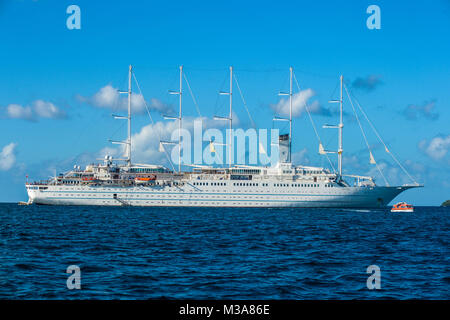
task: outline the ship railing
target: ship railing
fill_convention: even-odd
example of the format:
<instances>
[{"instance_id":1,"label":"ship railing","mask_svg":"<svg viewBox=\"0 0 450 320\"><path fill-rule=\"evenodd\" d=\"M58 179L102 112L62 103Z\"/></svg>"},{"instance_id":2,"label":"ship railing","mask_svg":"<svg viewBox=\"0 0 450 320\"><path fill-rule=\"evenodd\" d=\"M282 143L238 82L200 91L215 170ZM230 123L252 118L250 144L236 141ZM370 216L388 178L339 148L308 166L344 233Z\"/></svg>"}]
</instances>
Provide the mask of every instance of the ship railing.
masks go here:
<instances>
[{"instance_id":1,"label":"ship railing","mask_svg":"<svg viewBox=\"0 0 450 320\"><path fill-rule=\"evenodd\" d=\"M345 177L356 178L362 180L371 180L372 182L373 178L374 177L366 176L355 175L346 174L341 176Z\"/></svg>"},{"instance_id":2,"label":"ship railing","mask_svg":"<svg viewBox=\"0 0 450 320\"><path fill-rule=\"evenodd\" d=\"M354 185L360 187L371 187L375 186L375 183L373 177L367 176L353 175L347 174L341 176L346 177L353 178L354 180ZM349 186L345 181L340 181L341 183L343 182Z\"/></svg>"},{"instance_id":3,"label":"ship railing","mask_svg":"<svg viewBox=\"0 0 450 320\"><path fill-rule=\"evenodd\" d=\"M53 182L54 182L53 178L52 180L42 180L30 182L26 183L26 185L50 185L52 181Z\"/></svg>"}]
</instances>

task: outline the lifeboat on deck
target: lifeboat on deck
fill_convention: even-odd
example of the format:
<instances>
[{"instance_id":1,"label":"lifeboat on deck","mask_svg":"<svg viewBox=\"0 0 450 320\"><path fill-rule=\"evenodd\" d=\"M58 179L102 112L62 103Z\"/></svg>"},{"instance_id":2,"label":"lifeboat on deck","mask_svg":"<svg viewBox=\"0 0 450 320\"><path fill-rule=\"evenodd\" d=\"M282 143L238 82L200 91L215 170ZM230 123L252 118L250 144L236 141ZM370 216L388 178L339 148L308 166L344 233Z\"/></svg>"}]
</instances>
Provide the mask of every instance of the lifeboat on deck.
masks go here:
<instances>
[{"instance_id":1,"label":"lifeboat on deck","mask_svg":"<svg viewBox=\"0 0 450 320\"><path fill-rule=\"evenodd\" d=\"M391 212L414 212L414 209L412 205L405 202L399 202L392 207Z\"/></svg>"},{"instance_id":2,"label":"lifeboat on deck","mask_svg":"<svg viewBox=\"0 0 450 320\"><path fill-rule=\"evenodd\" d=\"M143 177L136 177L135 180L136 183L147 183L156 179L156 176L152 175L153 176Z\"/></svg>"}]
</instances>

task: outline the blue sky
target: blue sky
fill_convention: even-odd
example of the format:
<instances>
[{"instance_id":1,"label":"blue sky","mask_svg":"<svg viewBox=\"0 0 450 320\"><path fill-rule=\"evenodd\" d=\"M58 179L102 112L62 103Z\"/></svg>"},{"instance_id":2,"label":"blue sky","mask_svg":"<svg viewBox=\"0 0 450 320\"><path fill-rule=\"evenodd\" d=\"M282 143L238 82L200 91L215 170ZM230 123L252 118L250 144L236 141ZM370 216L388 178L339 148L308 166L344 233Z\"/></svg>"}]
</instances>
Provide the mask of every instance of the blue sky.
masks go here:
<instances>
[{"instance_id":1,"label":"blue sky","mask_svg":"<svg viewBox=\"0 0 450 320\"><path fill-rule=\"evenodd\" d=\"M154 120L167 127L160 114L176 108L176 97L167 95L168 89L177 89L178 65L183 65L203 116L210 118L215 114L225 114L227 99L218 97L218 90L227 90L228 66L233 65L249 109L258 127L271 128L275 105L279 102L278 91L288 89L288 68L292 65L302 90L311 89L314 93L308 102L317 106L314 118L317 126L337 122L335 106L327 103L330 98L336 98L338 78L342 73L349 89L353 92L388 145L405 167L426 188L405 192L400 198L418 205L438 205L450 197L450 132L448 128L450 92L450 1L438 0L428 2L390 1L173 1L169 3L136 1L113 3L106 1L10 1L0 2L0 24L2 47L0 51L0 125L0 201L26 200L24 184L26 173L34 180L46 178L55 171L70 169L74 164L92 161L109 146L108 139L122 139L125 129L122 122L113 120L110 113L117 108L97 99L103 87L126 89L128 64L132 64L146 100L150 103ZM351 107L347 101L344 136L344 170L348 173L367 174L373 171ZM317 141L305 113L294 119L294 161L312 165L327 165L326 161L317 154ZM363 124L376 158L391 184L410 182L383 150L367 124ZM159 159L153 145L147 143L149 120L145 113L137 113L133 122L133 133L145 149L138 152L138 160L151 162ZM70 30L66 28L67 8L72 3L81 8L81 30ZM366 8L373 3L381 8L381 30L368 30ZM242 101L235 97L235 111L241 126L246 127L249 123ZM336 147L336 132L319 128L323 140L329 150ZM187 117L197 117L194 104L186 92L185 111Z\"/></svg>"}]
</instances>

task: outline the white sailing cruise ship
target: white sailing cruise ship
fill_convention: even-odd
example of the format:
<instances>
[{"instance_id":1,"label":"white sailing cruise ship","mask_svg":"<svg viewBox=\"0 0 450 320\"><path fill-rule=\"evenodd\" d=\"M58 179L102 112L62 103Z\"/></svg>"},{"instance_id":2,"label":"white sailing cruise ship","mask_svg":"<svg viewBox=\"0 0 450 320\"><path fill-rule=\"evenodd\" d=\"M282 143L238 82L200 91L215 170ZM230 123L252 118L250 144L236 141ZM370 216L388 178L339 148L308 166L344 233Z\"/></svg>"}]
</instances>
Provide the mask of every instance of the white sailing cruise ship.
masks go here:
<instances>
[{"instance_id":1,"label":"white sailing cruise ship","mask_svg":"<svg viewBox=\"0 0 450 320\"><path fill-rule=\"evenodd\" d=\"M129 70L128 107L128 116L120 117L128 121L128 139L122 142L126 147L127 155L125 159L114 159L110 156L106 156L102 163L89 165L82 169L78 166L66 173L45 181L25 183L29 198L28 204L56 205L140 206L183 207L323 207L346 208L371 208L387 206L398 194L408 189L420 186L416 183L410 185L392 186L378 186L372 177L342 174L343 89L344 85L342 75L340 79L340 100L333 101L340 104L340 124L327 127L339 129L339 145L337 151L327 151L319 144L319 154L336 153L338 158L338 168L335 172L325 168L299 165L293 165L291 159L292 133L292 88L293 70L290 68L290 92L288 93L290 105L290 118L277 120L289 121L289 134L279 135L279 162L271 166L232 165L228 167L194 166L190 171L174 170L158 165L133 164L131 160L131 91L132 66ZM233 70L230 66L230 90L227 94L230 98L229 117L221 120L228 120L232 129L232 106ZM175 93L180 95L180 113L178 119L181 127L181 119L182 67L180 67L180 90ZM370 152L371 164L376 162ZM352 184L347 181L354 180Z\"/></svg>"}]
</instances>

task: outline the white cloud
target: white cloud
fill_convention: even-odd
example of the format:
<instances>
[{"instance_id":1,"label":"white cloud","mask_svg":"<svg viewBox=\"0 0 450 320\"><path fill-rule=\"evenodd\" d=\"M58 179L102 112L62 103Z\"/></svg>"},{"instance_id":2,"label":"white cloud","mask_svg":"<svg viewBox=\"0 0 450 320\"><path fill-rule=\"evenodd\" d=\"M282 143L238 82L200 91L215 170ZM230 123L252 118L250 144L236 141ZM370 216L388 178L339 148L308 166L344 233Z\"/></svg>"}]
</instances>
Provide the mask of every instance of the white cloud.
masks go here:
<instances>
[{"instance_id":1,"label":"white cloud","mask_svg":"<svg viewBox=\"0 0 450 320\"><path fill-rule=\"evenodd\" d=\"M308 88L292 95L292 116L297 117L301 116L306 110L306 104L308 104L308 108L310 113L317 114L325 116L331 116L331 111L322 107L318 101L314 101L311 103L307 103L311 98L315 96L315 92L312 89ZM275 105L269 105L278 115L288 117L289 115L290 107L289 98L283 98Z\"/></svg>"},{"instance_id":2,"label":"white cloud","mask_svg":"<svg viewBox=\"0 0 450 320\"><path fill-rule=\"evenodd\" d=\"M65 117L65 113L56 107L53 103L44 101L42 100L36 100L33 104L33 108L34 112L37 117L53 119L63 118Z\"/></svg>"},{"instance_id":3,"label":"white cloud","mask_svg":"<svg viewBox=\"0 0 450 320\"><path fill-rule=\"evenodd\" d=\"M292 95L292 117L298 117L303 112L305 108L305 104L307 103L309 99L315 95L314 91L309 88ZM271 105L272 109L280 115L283 116L289 116L290 108L289 98L283 98L275 105Z\"/></svg>"},{"instance_id":4,"label":"white cloud","mask_svg":"<svg viewBox=\"0 0 450 320\"><path fill-rule=\"evenodd\" d=\"M173 108L170 106L155 98L151 98L150 103L150 109L152 109L161 113L169 113L169 114L173 112Z\"/></svg>"},{"instance_id":5,"label":"white cloud","mask_svg":"<svg viewBox=\"0 0 450 320\"><path fill-rule=\"evenodd\" d=\"M110 85L106 85L91 97L86 97L78 96L79 100L83 102L86 102L94 106L98 107L111 109L117 111L124 111L128 109L128 97L124 94L120 94L118 89L113 87ZM131 98L131 102L132 112L136 114L143 113L146 111L145 106L145 101L143 95L135 93L132 93ZM166 104L153 97L147 105L150 111L154 110L163 113L171 114L173 110L171 106Z\"/></svg>"},{"instance_id":6,"label":"white cloud","mask_svg":"<svg viewBox=\"0 0 450 320\"><path fill-rule=\"evenodd\" d=\"M103 87L91 98L91 102L95 105L101 107L109 107L117 105L119 98L119 94L118 90L114 88L110 85L106 85L108 86Z\"/></svg>"},{"instance_id":7,"label":"white cloud","mask_svg":"<svg viewBox=\"0 0 450 320\"><path fill-rule=\"evenodd\" d=\"M97 155L96 159L100 158L102 159L107 155L109 155L113 157L117 157L120 156L120 151L118 148L110 147L103 147L97 154Z\"/></svg>"},{"instance_id":8,"label":"white cloud","mask_svg":"<svg viewBox=\"0 0 450 320\"><path fill-rule=\"evenodd\" d=\"M24 107L20 105L16 104L11 104L7 106L6 111L9 118L18 119L32 120L33 118L33 113L30 107Z\"/></svg>"},{"instance_id":9,"label":"white cloud","mask_svg":"<svg viewBox=\"0 0 450 320\"><path fill-rule=\"evenodd\" d=\"M31 121L36 121L40 118L57 119L61 119L66 117L65 112L56 107L53 103L41 100L36 100L29 106L22 106L18 104L11 104L6 107L6 117L13 119L21 119Z\"/></svg>"},{"instance_id":10,"label":"white cloud","mask_svg":"<svg viewBox=\"0 0 450 320\"><path fill-rule=\"evenodd\" d=\"M166 156L164 152L159 152L159 139L170 141L171 133L178 129L178 125L177 121L168 121L164 122L159 122L142 127L140 131L132 135L132 153L134 162L144 162L157 163L166 162ZM184 128L189 130L188 123L184 123Z\"/></svg>"},{"instance_id":11,"label":"white cloud","mask_svg":"<svg viewBox=\"0 0 450 320\"><path fill-rule=\"evenodd\" d=\"M5 171L11 169L11 168L15 163L16 157L15 153L15 149L17 145L16 143L11 143L3 147L2 151L0 153L0 170Z\"/></svg>"},{"instance_id":12,"label":"white cloud","mask_svg":"<svg viewBox=\"0 0 450 320\"><path fill-rule=\"evenodd\" d=\"M301 150L292 154L292 162L296 164L303 165L308 165L310 164L310 160L308 154L308 152L307 148L305 148Z\"/></svg>"},{"instance_id":13,"label":"white cloud","mask_svg":"<svg viewBox=\"0 0 450 320\"><path fill-rule=\"evenodd\" d=\"M440 160L446 156L450 148L450 135L445 136L437 136L433 138L429 141L423 140L419 143L419 147L424 153L430 157L435 160Z\"/></svg>"}]
</instances>

